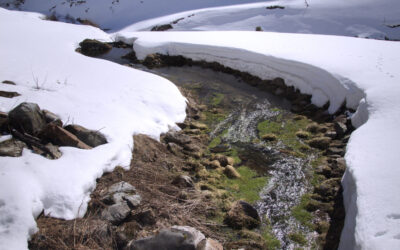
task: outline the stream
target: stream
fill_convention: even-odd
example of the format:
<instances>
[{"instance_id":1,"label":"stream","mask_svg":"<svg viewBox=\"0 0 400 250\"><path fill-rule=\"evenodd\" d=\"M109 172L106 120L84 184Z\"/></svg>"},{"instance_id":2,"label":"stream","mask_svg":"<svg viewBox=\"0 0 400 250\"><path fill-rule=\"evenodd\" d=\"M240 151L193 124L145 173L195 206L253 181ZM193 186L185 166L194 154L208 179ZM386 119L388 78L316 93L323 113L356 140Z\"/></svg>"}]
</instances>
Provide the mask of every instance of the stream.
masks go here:
<instances>
[{"instance_id":1,"label":"stream","mask_svg":"<svg viewBox=\"0 0 400 250\"><path fill-rule=\"evenodd\" d=\"M302 157L286 153L289 147L279 139L275 144L260 139L258 127L259 123L266 120L276 120L278 116L282 127L296 116L290 112L291 103L284 99L259 90L230 75L196 66L170 67L163 67L150 70L141 65L131 64L130 65L135 68L156 74L168 79L179 87L195 91L200 98L200 102L223 111L223 115L210 122L211 131L210 135L211 139L219 137L221 143L214 149L220 152L235 150L241 160L241 164L256 170L259 175L268 176L268 183L262 190L260 194L261 198L255 205L264 223L269 225L273 234L281 243L281 249L295 249L301 245L290 239L289 235L294 232L301 232L309 243L315 241L316 233L300 223L292 215L292 209L300 203L302 195L312 190L308 175L311 170L311 161L316 157L312 152ZM127 54L129 50L115 48L109 53L101 57L122 64L129 64L128 60L121 59L121 56ZM311 248L310 244L302 247Z\"/></svg>"}]
</instances>

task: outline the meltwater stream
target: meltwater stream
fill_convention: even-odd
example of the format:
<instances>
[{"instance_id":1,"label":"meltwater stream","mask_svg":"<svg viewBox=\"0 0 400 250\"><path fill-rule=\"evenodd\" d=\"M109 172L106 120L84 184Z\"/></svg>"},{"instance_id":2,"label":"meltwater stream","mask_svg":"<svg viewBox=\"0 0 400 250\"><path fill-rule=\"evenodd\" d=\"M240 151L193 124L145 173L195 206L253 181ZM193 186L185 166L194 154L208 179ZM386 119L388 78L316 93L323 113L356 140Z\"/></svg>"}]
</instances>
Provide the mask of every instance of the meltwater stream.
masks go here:
<instances>
[{"instance_id":1,"label":"meltwater stream","mask_svg":"<svg viewBox=\"0 0 400 250\"><path fill-rule=\"evenodd\" d=\"M261 91L246 84L233 76L223 73L198 67L165 67L150 70L139 65L131 65L131 66L165 77L180 87L195 91L200 98L202 102L210 105L210 101L218 95L222 102L217 105L228 113L222 121L212 124L211 138L221 136L221 144L236 149L241 160L242 164L254 169L261 175L265 175L270 177L267 185L260 193L261 200L255 204L264 222L269 224L275 237L280 240L282 249L295 249L298 245L289 239L290 233L300 231L309 239L313 235L308 228L301 225L292 215L292 208L299 204L302 195L310 189L306 174L310 167L310 159L299 158L282 152L285 147L282 142L271 145L260 140L257 129L258 123L275 117L279 115L291 120L290 103L283 99ZM130 62L120 59L120 55L127 54L124 50L118 51L113 49L115 55L109 53L105 59L111 60L124 64Z\"/></svg>"}]
</instances>

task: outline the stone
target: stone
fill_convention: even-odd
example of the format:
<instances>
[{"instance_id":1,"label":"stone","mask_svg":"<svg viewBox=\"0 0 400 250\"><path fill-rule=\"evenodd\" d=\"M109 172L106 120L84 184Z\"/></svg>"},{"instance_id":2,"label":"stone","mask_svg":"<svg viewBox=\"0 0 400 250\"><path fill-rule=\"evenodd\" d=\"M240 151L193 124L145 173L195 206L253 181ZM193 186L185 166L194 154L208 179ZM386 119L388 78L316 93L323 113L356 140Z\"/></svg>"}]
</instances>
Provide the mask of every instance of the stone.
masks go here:
<instances>
[{"instance_id":1,"label":"stone","mask_svg":"<svg viewBox=\"0 0 400 250\"><path fill-rule=\"evenodd\" d=\"M184 250L196 250L200 242L206 238L202 233L195 229L188 229L191 227L180 227L174 227L160 230L160 232L156 235L130 242L127 247L127 250L154 250L158 249L163 250L177 250L175 249Z\"/></svg>"},{"instance_id":2,"label":"stone","mask_svg":"<svg viewBox=\"0 0 400 250\"><path fill-rule=\"evenodd\" d=\"M35 136L41 131L45 128L46 124L45 118L40 109L38 105L34 103L23 102L15 108L9 112L8 116L10 125L14 128L22 133L27 133L31 135Z\"/></svg>"},{"instance_id":3,"label":"stone","mask_svg":"<svg viewBox=\"0 0 400 250\"><path fill-rule=\"evenodd\" d=\"M47 143L45 146L47 149L51 154L51 155L46 154L48 155L46 156L52 159L57 159L61 157L62 155L61 151L58 149L60 148L50 143Z\"/></svg>"},{"instance_id":4,"label":"stone","mask_svg":"<svg viewBox=\"0 0 400 250\"><path fill-rule=\"evenodd\" d=\"M98 131L92 130L90 130L79 125L69 125L64 128L65 129L70 132L76 136L83 142L88 145L92 147L96 147L107 143L107 139L106 138L103 134Z\"/></svg>"},{"instance_id":5,"label":"stone","mask_svg":"<svg viewBox=\"0 0 400 250\"><path fill-rule=\"evenodd\" d=\"M159 54L149 54L151 55L147 55L145 59L143 60L142 64L151 69L152 68L158 67L162 67L164 64L164 63Z\"/></svg>"},{"instance_id":6,"label":"stone","mask_svg":"<svg viewBox=\"0 0 400 250\"><path fill-rule=\"evenodd\" d=\"M197 247L196 250L223 250L223 246L217 241L213 239L209 238L202 240Z\"/></svg>"},{"instance_id":7,"label":"stone","mask_svg":"<svg viewBox=\"0 0 400 250\"><path fill-rule=\"evenodd\" d=\"M181 146L191 143L192 140L191 137L185 134L181 133L177 131L170 131L172 132L168 132L164 135L163 139L165 143L175 143Z\"/></svg>"},{"instance_id":8,"label":"stone","mask_svg":"<svg viewBox=\"0 0 400 250\"><path fill-rule=\"evenodd\" d=\"M234 229L240 229L245 228L252 229L258 227L260 224L260 218L256 209L248 203L244 201L241 200L234 203L224 219L224 222L229 226Z\"/></svg>"},{"instance_id":9,"label":"stone","mask_svg":"<svg viewBox=\"0 0 400 250\"><path fill-rule=\"evenodd\" d=\"M340 183L341 179L339 178L334 178L323 181L319 186L318 185L315 189L315 192L325 198L331 198L335 196L338 192L340 188Z\"/></svg>"},{"instance_id":10,"label":"stone","mask_svg":"<svg viewBox=\"0 0 400 250\"><path fill-rule=\"evenodd\" d=\"M277 140L277 136L275 134L267 133L269 134L265 134L261 136L261 140L262 139L266 141L275 141Z\"/></svg>"},{"instance_id":11,"label":"stone","mask_svg":"<svg viewBox=\"0 0 400 250\"><path fill-rule=\"evenodd\" d=\"M190 124L190 128L195 129L205 130L208 129L208 126L205 124L197 122L193 122L191 123Z\"/></svg>"},{"instance_id":12,"label":"stone","mask_svg":"<svg viewBox=\"0 0 400 250\"><path fill-rule=\"evenodd\" d=\"M116 183L112 185L109 187L107 192L111 194L114 193L122 193L120 192L129 193L134 193L136 192L136 188L130 184L126 182L122 181L117 183Z\"/></svg>"},{"instance_id":13,"label":"stone","mask_svg":"<svg viewBox=\"0 0 400 250\"><path fill-rule=\"evenodd\" d=\"M224 174L228 177L233 179L240 178L241 176L236 170L233 166L229 165L227 165L224 170Z\"/></svg>"},{"instance_id":14,"label":"stone","mask_svg":"<svg viewBox=\"0 0 400 250\"><path fill-rule=\"evenodd\" d=\"M45 118L46 123L50 123L52 122L61 127L63 126L63 124L60 117L50 111L49 111L45 109L43 109L42 112Z\"/></svg>"},{"instance_id":15,"label":"stone","mask_svg":"<svg viewBox=\"0 0 400 250\"><path fill-rule=\"evenodd\" d=\"M317 137L312 139L308 142L310 146L316 148L324 150L328 148L330 143L332 139L328 137Z\"/></svg>"},{"instance_id":16,"label":"stone","mask_svg":"<svg viewBox=\"0 0 400 250\"><path fill-rule=\"evenodd\" d=\"M186 175L179 175L173 180L172 184L179 187L184 188L188 188L186 187L192 188L194 187L194 183L191 177Z\"/></svg>"},{"instance_id":17,"label":"stone","mask_svg":"<svg viewBox=\"0 0 400 250\"><path fill-rule=\"evenodd\" d=\"M24 142L12 138L1 142L0 143L0 156L17 157L21 156L23 151L23 148L27 146L26 145Z\"/></svg>"},{"instance_id":18,"label":"stone","mask_svg":"<svg viewBox=\"0 0 400 250\"><path fill-rule=\"evenodd\" d=\"M8 114L0 111L0 135L5 133L9 133L9 121Z\"/></svg>"},{"instance_id":19,"label":"stone","mask_svg":"<svg viewBox=\"0 0 400 250\"><path fill-rule=\"evenodd\" d=\"M101 42L97 40L91 39L85 39L85 40L80 43L79 42L80 48L80 52L85 55L88 56L94 57L99 56L108 52L112 49L112 46L109 44Z\"/></svg>"},{"instance_id":20,"label":"stone","mask_svg":"<svg viewBox=\"0 0 400 250\"><path fill-rule=\"evenodd\" d=\"M109 206L102 211L101 216L103 219L108 221L115 225L118 225L125 221L129 215L131 210L127 203L123 202L124 203L119 203Z\"/></svg>"},{"instance_id":21,"label":"stone","mask_svg":"<svg viewBox=\"0 0 400 250\"><path fill-rule=\"evenodd\" d=\"M2 81L3 84L16 85L15 82L7 80Z\"/></svg>"},{"instance_id":22,"label":"stone","mask_svg":"<svg viewBox=\"0 0 400 250\"><path fill-rule=\"evenodd\" d=\"M53 123L50 123L45 126L45 128L41 131L40 136L41 138L50 142L56 145L63 146L67 146L76 147L82 149L91 149L91 147L80 140L73 134L59 126Z\"/></svg>"},{"instance_id":23,"label":"stone","mask_svg":"<svg viewBox=\"0 0 400 250\"><path fill-rule=\"evenodd\" d=\"M125 194L123 197L124 200L126 201L130 208L132 208L132 209L139 206L141 203L141 202L142 199L140 195L131 195Z\"/></svg>"},{"instance_id":24,"label":"stone","mask_svg":"<svg viewBox=\"0 0 400 250\"><path fill-rule=\"evenodd\" d=\"M334 125L335 132L336 132L338 137L342 137L347 131L347 127L345 123L339 122L335 122Z\"/></svg>"},{"instance_id":25,"label":"stone","mask_svg":"<svg viewBox=\"0 0 400 250\"><path fill-rule=\"evenodd\" d=\"M16 92L2 91L0 89L0 97L11 98L18 96L20 96L20 94Z\"/></svg>"},{"instance_id":26,"label":"stone","mask_svg":"<svg viewBox=\"0 0 400 250\"><path fill-rule=\"evenodd\" d=\"M173 26L170 24L166 24L162 25L159 25L155 26L150 30L153 31L167 31L165 30L173 29Z\"/></svg>"}]
</instances>

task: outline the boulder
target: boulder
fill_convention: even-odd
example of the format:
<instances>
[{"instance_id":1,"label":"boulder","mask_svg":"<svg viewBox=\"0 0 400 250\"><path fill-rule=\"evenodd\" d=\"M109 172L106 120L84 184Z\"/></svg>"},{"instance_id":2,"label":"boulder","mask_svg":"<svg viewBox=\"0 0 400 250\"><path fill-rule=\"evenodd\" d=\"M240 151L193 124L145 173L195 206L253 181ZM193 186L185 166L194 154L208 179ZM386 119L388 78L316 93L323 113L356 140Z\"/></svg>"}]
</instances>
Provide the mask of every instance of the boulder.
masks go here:
<instances>
[{"instance_id":1,"label":"boulder","mask_svg":"<svg viewBox=\"0 0 400 250\"><path fill-rule=\"evenodd\" d=\"M331 138L327 137L317 137L312 139L308 142L310 146L316 148L321 149L323 150L328 148L330 143L332 140Z\"/></svg>"},{"instance_id":2,"label":"boulder","mask_svg":"<svg viewBox=\"0 0 400 250\"><path fill-rule=\"evenodd\" d=\"M80 43L80 52L85 55L94 57L97 56L104 54L108 52L112 49L112 46L106 43L101 42L97 40L91 39L86 39Z\"/></svg>"},{"instance_id":3,"label":"boulder","mask_svg":"<svg viewBox=\"0 0 400 250\"><path fill-rule=\"evenodd\" d=\"M70 132L76 136L83 142L88 145L92 147L96 147L100 145L108 143L104 135L98 131L92 130L87 129L79 125L69 125L65 127L66 130Z\"/></svg>"},{"instance_id":4,"label":"boulder","mask_svg":"<svg viewBox=\"0 0 400 250\"><path fill-rule=\"evenodd\" d=\"M8 116L10 125L22 133L27 133L36 136L39 132L45 128L46 124L45 118L40 109L38 105L34 103L23 102L15 108L9 112Z\"/></svg>"},{"instance_id":5,"label":"boulder","mask_svg":"<svg viewBox=\"0 0 400 250\"><path fill-rule=\"evenodd\" d=\"M0 134L9 133L8 125L9 127L9 121L8 114L0 111Z\"/></svg>"},{"instance_id":6,"label":"boulder","mask_svg":"<svg viewBox=\"0 0 400 250\"><path fill-rule=\"evenodd\" d=\"M245 228L252 229L258 227L260 224L260 218L257 211L253 206L246 202L241 200L234 203L229 211L226 216L224 220L225 223L232 228L236 229L240 229Z\"/></svg>"},{"instance_id":7,"label":"boulder","mask_svg":"<svg viewBox=\"0 0 400 250\"><path fill-rule=\"evenodd\" d=\"M178 226L166 229L163 229L156 235L130 242L127 247L128 250L153 250L157 249L164 250L177 250L175 249L184 250L196 250L200 242L205 239L204 235L196 229L188 227Z\"/></svg>"},{"instance_id":8,"label":"boulder","mask_svg":"<svg viewBox=\"0 0 400 250\"><path fill-rule=\"evenodd\" d=\"M102 211L101 216L103 219L108 221L115 225L118 225L125 221L129 215L131 210L127 203L123 202L124 203L118 203L107 207Z\"/></svg>"},{"instance_id":9,"label":"boulder","mask_svg":"<svg viewBox=\"0 0 400 250\"><path fill-rule=\"evenodd\" d=\"M173 180L172 184L179 187L184 188L188 188L186 187L192 188L194 187L194 183L191 177L186 175L179 175Z\"/></svg>"},{"instance_id":10,"label":"boulder","mask_svg":"<svg viewBox=\"0 0 400 250\"><path fill-rule=\"evenodd\" d=\"M116 183L112 185L109 187L107 192L111 194L114 193L123 192L128 193L132 193L136 192L136 188L130 184L126 182L122 181L117 183Z\"/></svg>"},{"instance_id":11,"label":"boulder","mask_svg":"<svg viewBox=\"0 0 400 250\"><path fill-rule=\"evenodd\" d=\"M16 85L15 82L7 80L2 81L3 84Z\"/></svg>"},{"instance_id":12,"label":"boulder","mask_svg":"<svg viewBox=\"0 0 400 250\"><path fill-rule=\"evenodd\" d=\"M240 178L241 176L236 170L233 166L229 165L227 165L224 170L225 175L228 177L233 179Z\"/></svg>"},{"instance_id":13,"label":"boulder","mask_svg":"<svg viewBox=\"0 0 400 250\"><path fill-rule=\"evenodd\" d=\"M63 124L60 117L50 111L49 111L45 109L43 109L42 112L45 118L45 120L47 123L51 123L52 122L61 127L63 126Z\"/></svg>"},{"instance_id":14,"label":"boulder","mask_svg":"<svg viewBox=\"0 0 400 250\"><path fill-rule=\"evenodd\" d=\"M76 147L82 149L90 149L92 148L80 140L73 134L59 126L53 123L50 123L45 126L45 128L41 131L40 136L41 138L50 142L56 145L63 146L67 146Z\"/></svg>"},{"instance_id":15,"label":"boulder","mask_svg":"<svg viewBox=\"0 0 400 250\"><path fill-rule=\"evenodd\" d=\"M23 149L27 145L23 142L13 138L0 142L0 156L18 157L22 155Z\"/></svg>"},{"instance_id":16,"label":"boulder","mask_svg":"<svg viewBox=\"0 0 400 250\"><path fill-rule=\"evenodd\" d=\"M20 94L16 92L2 91L0 89L0 97L11 98L18 96L20 96Z\"/></svg>"}]
</instances>

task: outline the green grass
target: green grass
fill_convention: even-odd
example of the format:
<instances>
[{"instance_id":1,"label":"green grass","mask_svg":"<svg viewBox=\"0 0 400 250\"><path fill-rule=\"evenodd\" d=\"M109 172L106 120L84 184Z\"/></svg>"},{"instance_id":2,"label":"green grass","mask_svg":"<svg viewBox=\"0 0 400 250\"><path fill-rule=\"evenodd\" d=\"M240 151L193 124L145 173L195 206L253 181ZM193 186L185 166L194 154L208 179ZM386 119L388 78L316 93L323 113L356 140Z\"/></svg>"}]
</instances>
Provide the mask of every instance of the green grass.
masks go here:
<instances>
[{"instance_id":1,"label":"green grass","mask_svg":"<svg viewBox=\"0 0 400 250\"><path fill-rule=\"evenodd\" d=\"M213 148L219 145L220 143L221 145L221 141L222 141L220 136L215 137L210 143L209 142L208 148Z\"/></svg>"},{"instance_id":2,"label":"green grass","mask_svg":"<svg viewBox=\"0 0 400 250\"><path fill-rule=\"evenodd\" d=\"M238 151L234 148L233 148L229 151L224 153L225 155L233 158L234 160L235 165L238 165L242 162L238 155Z\"/></svg>"},{"instance_id":3,"label":"green grass","mask_svg":"<svg viewBox=\"0 0 400 250\"><path fill-rule=\"evenodd\" d=\"M311 122L306 119L297 120L291 119L284 119L281 113L280 115L270 120L266 120L258 123L257 127L259 134L259 138L266 134L275 134L279 140L280 140L289 148L303 156L304 156L303 152L307 149L301 141L297 138L296 133L298 131L305 128Z\"/></svg>"},{"instance_id":4,"label":"green grass","mask_svg":"<svg viewBox=\"0 0 400 250\"><path fill-rule=\"evenodd\" d=\"M304 235L300 233L290 233L288 236L290 237L288 238L295 242L303 246L307 244L307 241Z\"/></svg>"},{"instance_id":5,"label":"green grass","mask_svg":"<svg viewBox=\"0 0 400 250\"><path fill-rule=\"evenodd\" d=\"M235 179L230 179L224 176L220 179L220 186L224 187L236 200L243 200L250 203L253 203L260 199L259 193L263 187L267 184L268 178L266 177L260 176L253 170L245 166L241 166L235 170L237 170L241 176L241 178Z\"/></svg>"},{"instance_id":6,"label":"green grass","mask_svg":"<svg viewBox=\"0 0 400 250\"><path fill-rule=\"evenodd\" d=\"M211 98L210 101L210 105L216 107L214 106L218 106L222 102L224 98L224 94L220 93L213 93Z\"/></svg>"},{"instance_id":7,"label":"green grass","mask_svg":"<svg viewBox=\"0 0 400 250\"><path fill-rule=\"evenodd\" d=\"M312 230L314 230L315 227L313 223L312 224L312 219L313 217L311 213L306 210L306 207L310 200L310 194L306 194L301 197L301 199L300 204L292 208L292 216L303 225L306 226Z\"/></svg>"},{"instance_id":8,"label":"green grass","mask_svg":"<svg viewBox=\"0 0 400 250\"><path fill-rule=\"evenodd\" d=\"M225 119L227 115L224 113L215 113L208 111L203 112L203 113L205 116L205 123L210 126L210 125L215 124L221 122Z\"/></svg>"}]
</instances>

